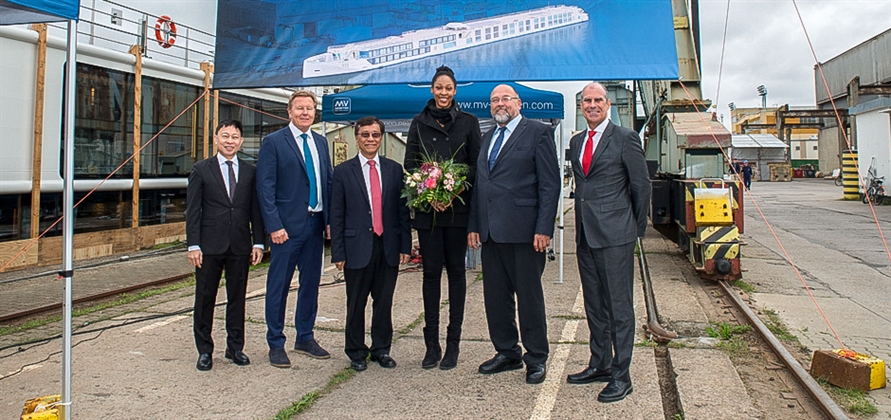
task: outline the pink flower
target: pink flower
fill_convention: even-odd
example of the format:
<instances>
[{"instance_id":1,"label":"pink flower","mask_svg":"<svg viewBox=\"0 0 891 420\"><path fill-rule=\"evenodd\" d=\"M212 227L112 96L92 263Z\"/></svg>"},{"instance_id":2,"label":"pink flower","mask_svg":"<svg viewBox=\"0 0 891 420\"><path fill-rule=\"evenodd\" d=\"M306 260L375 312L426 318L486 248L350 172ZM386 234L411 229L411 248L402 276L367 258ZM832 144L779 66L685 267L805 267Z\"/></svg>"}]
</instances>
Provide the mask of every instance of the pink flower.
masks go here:
<instances>
[{"instance_id":1,"label":"pink flower","mask_svg":"<svg viewBox=\"0 0 891 420\"><path fill-rule=\"evenodd\" d=\"M430 173L430 176L436 179L437 179L442 175L442 171L438 168L437 169L436 167L432 169Z\"/></svg>"},{"instance_id":2,"label":"pink flower","mask_svg":"<svg viewBox=\"0 0 891 420\"><path fill-rule=\"evenodd\" d=\"M425 184L427 188L434 188L436 185L436 179L432 178L429 178L425 180Z\"/></svg>"},{"instance_id":3,"label":"pink flower","mask_svg":"<svg viewBox=\"0 0 891 420\"><path fill-rule=\"evenodd\" d=\"M449 191L452 191L453 189L452 185L449 184L445 186L445 189Z\"/></svg>"}]
</instances>

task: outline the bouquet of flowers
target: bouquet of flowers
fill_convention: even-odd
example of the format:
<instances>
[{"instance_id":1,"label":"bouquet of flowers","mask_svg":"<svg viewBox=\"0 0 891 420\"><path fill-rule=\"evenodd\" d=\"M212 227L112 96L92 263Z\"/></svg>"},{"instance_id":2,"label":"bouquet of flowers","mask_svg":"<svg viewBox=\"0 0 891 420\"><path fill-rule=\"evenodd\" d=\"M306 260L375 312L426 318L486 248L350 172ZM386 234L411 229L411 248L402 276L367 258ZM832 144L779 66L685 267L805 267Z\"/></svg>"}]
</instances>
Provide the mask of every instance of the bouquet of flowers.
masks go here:
<instances>
[{"instance_id":1,"label":"bouquet of flowers","mask_svg":"<svg viewBox=\"0 0 891 420\"><path fill-rule=\"evenodd\" d=\"M407 199L408 207L428 213L431 209L442 211L449 207L453 199L457 198L463 203L463 199L458 195L468 186L467 177L469 170L468 165L456 163L451 159L443 161L432 160L425 156L423 163L420 167L411 173L406 172L405 185L401 196Z\"/></svg>"}]
</instances>

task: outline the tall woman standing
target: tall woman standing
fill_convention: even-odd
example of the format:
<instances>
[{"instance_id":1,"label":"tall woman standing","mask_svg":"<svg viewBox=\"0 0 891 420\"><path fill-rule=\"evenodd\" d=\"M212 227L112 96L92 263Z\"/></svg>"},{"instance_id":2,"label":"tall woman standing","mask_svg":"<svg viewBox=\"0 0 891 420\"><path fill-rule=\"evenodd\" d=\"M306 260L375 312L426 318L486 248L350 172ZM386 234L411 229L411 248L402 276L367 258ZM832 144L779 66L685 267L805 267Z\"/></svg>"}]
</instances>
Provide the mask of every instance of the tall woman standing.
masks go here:
<instances>
[{"instance_id":1,"label":"tall woman standing","mask_svg":"<svg viewBox=\"0 0 891 420\"><path fill-rule=\"evenodd\" d=\"M427 351L421 365L425 370L438 366L444 370L453 369L457 363L464 313L466 289L465 262L468 215L471 195L469 187L459 195L464 203L456 199L449 203L434 206L433 210L426 212L416 210L412 225L417 230L423 266L423 282L422 289L425 317L424 337ZM404 164L405 170L411 172L423 164L425 157L441 161L449 159L469 166L468 182L475 179L477 158L480 150L480 130L478 117L461 110L454 100L457 91L454 73L448 66L440 66L432 79L431 92L433 97L419 114L413 118L409 131ZM448 280L449 320L446 336L446 350L443 356L439 338L442 269L445 264Z\"/></svg>"}]
</instances>

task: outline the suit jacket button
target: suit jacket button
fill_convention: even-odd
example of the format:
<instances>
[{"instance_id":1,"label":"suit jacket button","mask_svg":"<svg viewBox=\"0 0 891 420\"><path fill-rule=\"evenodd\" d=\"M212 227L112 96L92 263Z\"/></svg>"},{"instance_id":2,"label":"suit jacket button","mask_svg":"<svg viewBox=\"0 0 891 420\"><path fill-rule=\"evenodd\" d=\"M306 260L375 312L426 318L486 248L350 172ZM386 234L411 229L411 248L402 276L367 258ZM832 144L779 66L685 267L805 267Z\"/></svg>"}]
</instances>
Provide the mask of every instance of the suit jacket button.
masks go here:
<instances>
[{"instance_id":1,"label":"suit jacket button","mask_svg":"<svg viewBox=\"0 0 891 420\"><path fill-rule=\"evenodd\" d=\"M374 230L371 228L368 229L369 233L370 232Z\"/></svg>"}]
</instances>

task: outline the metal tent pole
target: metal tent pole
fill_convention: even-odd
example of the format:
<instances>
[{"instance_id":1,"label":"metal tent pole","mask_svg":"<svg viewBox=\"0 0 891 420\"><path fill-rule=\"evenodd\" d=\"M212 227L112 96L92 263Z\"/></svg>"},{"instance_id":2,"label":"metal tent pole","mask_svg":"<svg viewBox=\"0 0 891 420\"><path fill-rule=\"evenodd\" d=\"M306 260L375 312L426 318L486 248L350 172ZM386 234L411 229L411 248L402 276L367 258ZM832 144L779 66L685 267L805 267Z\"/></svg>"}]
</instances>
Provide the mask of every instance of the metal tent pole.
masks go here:
<instances>
[{"instance_id":1,"label":"metal tent pole","mask_svg":"<svg viewBox=\"0 0 891 420\"><path fill-rule=\"evenodd\" d=\"M563 132L563 123L562 121L558 123L559 143L560 146L558 151L560 166L560 183L561 187L559 201L558 225L560 250L559 257L559 275L557 284L562 284L564 281L564 224L564 209L565 205L564 200L564 192L565 188L564 184L565 148Z\"/></svg>"},{"instance_id":2,"label":"metal tent pole","mask_svg":"<svg viewBox=\"0 0 891 420\"><path fill-rule=\"evenodd\" d=\"M75 116L74 109L76 89L76 56L77 22L69 19L67 29L68 35L67 40L64 93L64 123L63 218L63 242L62 269L59 276L64 279L63 294L63 319L62 388L60 410L61 418L67 420L71 419L71 367L72 287L73 233L74 221L73 208L74 128Z\"/></svg>"}]
</instances>

